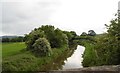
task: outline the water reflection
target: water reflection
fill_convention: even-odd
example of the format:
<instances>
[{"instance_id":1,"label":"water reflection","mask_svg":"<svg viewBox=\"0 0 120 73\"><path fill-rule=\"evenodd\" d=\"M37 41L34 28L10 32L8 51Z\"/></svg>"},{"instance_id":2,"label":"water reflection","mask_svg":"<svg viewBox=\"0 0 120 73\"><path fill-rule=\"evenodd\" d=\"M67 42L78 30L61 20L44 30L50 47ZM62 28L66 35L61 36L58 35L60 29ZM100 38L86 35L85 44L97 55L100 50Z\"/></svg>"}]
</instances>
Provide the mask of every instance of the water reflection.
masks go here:
<instances>
[{"instance_id":1,"label":"water reflection","mask_svg":"<svg viewBox=\"0 0 120 73\"><path fill-rule=\"evenodd\" d=\"M67 69L78 68L82 68L83 67L82 64L82 59L83 61L82 55L85 49L83 46L78 45L76 50L74 52L71 57L67 58L67 60L63 61L66 63L63 65L63 69Z\"/></svg>"},{"instance_id":2,"label":"water reflection","mask_svg":"<svg viewBox=\"0 0 120 73\"><path fill-rule=\"evenodd\" d=\"M82 66L81 61L82 63L83 58L82 60L82 55L84 51L85 48L81 46L77 45L79 46L74 46L74 47L70 49L65 51L66 52L62 52L64 53L50 63L45 65L41 68L41 71L55 70L69 69L74 68L81 68Z\"/></svg>"}]
</instances>

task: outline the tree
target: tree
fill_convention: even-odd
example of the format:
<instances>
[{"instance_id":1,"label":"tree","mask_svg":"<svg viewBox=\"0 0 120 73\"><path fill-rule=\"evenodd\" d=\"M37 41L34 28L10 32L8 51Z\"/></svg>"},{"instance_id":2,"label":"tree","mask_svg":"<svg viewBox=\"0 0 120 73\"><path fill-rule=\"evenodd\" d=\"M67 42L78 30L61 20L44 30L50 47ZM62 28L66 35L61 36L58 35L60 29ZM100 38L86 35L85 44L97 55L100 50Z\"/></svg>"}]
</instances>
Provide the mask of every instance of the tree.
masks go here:
<instances>
[{"instance_id":1,"label":"tree","mask_svg":"<svg viewBox=\"0 0 120 73\"><path fill-rule=\"evenodd\" d=\"M106 31L110 34L108 35L119 37L120 35L120 31L119 33L120 29L120 19L119 21L116 17L116 19L111 20L111 24L109 25L110 26L106 25L108 30Z\"/></svg>"},{"instance_id":2,"label":"tree","mask_svg":"<svg viewBox=\"0 0 120 73\"><path fill-rule=\"evenodd\" d=\"M75 35L71 35L73 34L67 31L63 31L63 33L67 35L69 43L70 42L71 42L74 36Z\"/></svg>"},{"instance_id":3,"label":"tree","mask_svg":"<svg viewBox=\"0 0 120 73\"><path fill-rule=\"evenodd\" d=\"M120 64L120 56L119 58L120 54L120 19L118 18L114 18L116 19L111 20L111 23L108 27L107 25L108 31L107 29L108 34L108 38L109 38L108 42L110 42L109 47L107 48L111 48L112 52L110 54L110 58L111 62L110 63L116 64Z\"/></svg>"},{"instance_id":4,"label":"tree","mask_svg":"<svg viewBox=\"0 0 120 73\"><path fill-rule=\"evenodd\" d=\"M110 25L106 25L107 29L107 33L108 32L103 38L99 38L99 40L98 40L96 45L95 48L96 48L100 63L101 63L101 65L107 64L111 65L112 64L120 64L120 31L119 33L120 29L120 23L118 18L117 18L115 19L114 19L110 21Z\"/></svg>"},{"instance_id":5,"label":"tree","mask_svg":"<svg viewBox=\"0 0 120 73\"><path fill-rule=\"evenodd\" d=\"M25 36L27 47L27 49L31 49L31 50L35 48L32 46L35 42L37 39L42 38L46 38L50 44L51 48L57 48L61 47L65 45L68 45L68 39L66 35L67 34L64 34L61 30L57 28L56 30L54 27L55 26L47 25L46 26L42 26L38 28L36 28L28 34Z\"/></svg>"},{"instance_id":6,"label":"tree","mask_svg":"<svg viewBox=\"0 0 120 73\"><path fill-rule=\"evenodd\" d=\"M76 32L74 31L70 31L70 32L73 36L73 37L77 36Z\"/></svg>"},{"instance_id":7,"label":"tree","mask_svg":"<svg viewBox=\"0 0 120 73\"><path fill-rule=\"evenodd\" d=\"M50 25L45 25L47 26L43 26L38 29L40 29L44 31L45 35L45 36L48 40L49 41L52 48L57 48L62 46L63 45L68 43L68 40L66 34L64 34L61 30L57 28L56 30L55 27Z\"/></svg>"},{"instance_id":8,"label":"tree","mask_svg":"<svg viewBox=\"0 0 120 73\"><path fill-rule=\"evenodd\" d=\"M49 25L43 26L43 25L38 29L42 29L40 30L44 31L45 36L48 40L49 41L52 48L55 48L54 44L56 44L55 39L55 30L54 26Z\"/></svg>"},{"instance_id":9,"label":"tree","mask_svg":"<svg viewBox=\"0 0 120 73\"><path fill-rule=\"evenodd\" d=\"M10 42L10 39L8 38L2 38L2 42Z\"/></svg>"},{"instance_id":10,"label":"tree","mask_svg":"<svg viewBox=\"0 0 120 73\"><path fill-rule=\"evenodd\" d=\"M88 33L84 32L80 35L83 36L87 36L87 34Z\"/></svg>"},{"instance_id":11,"label":"tree","mask_svg":"<svg viewBox=\"0 0 120 73\"><path fill-rule=\"evenodd\" d=\"M75 39L76 40L75 38L77 37L77 34L73 31L68 32L70 31L63 31L63 33L67 35L68 39L68 44L70 48L70 45L72 45L76 43Z\"/></svg>"},{"instance_id":12,"label":"tree","mask_svg":"<svg viewBox=\"0 0 120 73\"><path fill-rule=\"evenodd\" d=\"M93 36L97 35L96 34L94 30L89 30L88 33L88 35Z\"/></svg>"},{"instance_id":13,"label":"tree","mask_svg":"<svg viewBox=\"0 0 120 73\"><path fill-rule=\"evenodd\" d=\"M55 31L55 38L54 42L55 40L54 46L57 47L62 47L64 45L68 45L68 39L67 35L63 33L60 29L57 28Z\"/></svg>"}]
</instances>

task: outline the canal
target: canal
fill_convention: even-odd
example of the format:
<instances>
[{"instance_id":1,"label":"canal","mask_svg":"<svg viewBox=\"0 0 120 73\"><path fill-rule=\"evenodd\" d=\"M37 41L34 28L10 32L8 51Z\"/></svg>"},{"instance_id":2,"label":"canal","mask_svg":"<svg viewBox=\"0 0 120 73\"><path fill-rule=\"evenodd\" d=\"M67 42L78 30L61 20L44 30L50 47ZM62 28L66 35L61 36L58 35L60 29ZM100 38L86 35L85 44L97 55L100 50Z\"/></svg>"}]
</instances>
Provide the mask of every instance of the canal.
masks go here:
<instances>
[{"instance_id":1,"label":"canal","mask_svg":"<svg viewBox=\"0 0 120 73\"><path fill-rule=\"evenodd\" d=\"M82 64L83 59L82 56L83 52L84 54L85 47L78 45L77 46L69 49L63 52L64 53L50 63L45 65L41 68L41 71L55 70L62 70L69 69L82 68L83 67Z\"/></svg>"},{"instance_id":2,"label":"canal","mask_svg":"<svg viewBox=\"0 0 120 73\"><path fill-rule=\"evenodd\" d=\"M66 59L68 60L63 61L66 63L63 65L63 69L69 69L80 68L84 67L82 65L83 58L82 57L83 52L84 54L85 47L78 45L77 48L71 56Z\"/></svg>"}]
</instances>

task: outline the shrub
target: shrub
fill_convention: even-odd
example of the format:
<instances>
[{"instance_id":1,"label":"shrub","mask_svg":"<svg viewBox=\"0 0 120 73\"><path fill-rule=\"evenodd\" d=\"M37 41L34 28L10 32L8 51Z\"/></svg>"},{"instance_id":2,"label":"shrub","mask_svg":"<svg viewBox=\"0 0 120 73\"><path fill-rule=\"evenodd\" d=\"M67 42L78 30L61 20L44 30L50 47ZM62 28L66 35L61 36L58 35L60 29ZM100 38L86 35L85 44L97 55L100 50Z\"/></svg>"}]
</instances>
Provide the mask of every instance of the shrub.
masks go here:
<instances>
[{"instance_id":1,"label":"shrub","mask_svg":"<svg viewBox=\"0 0 120 73\"><path fill-rule=\"evenodd\" d=\"M33 48L33 46L32 46L35 42L37 39L45 37L44 33L45 32L39 29L34 29L34 30L29 33L29 34L25 36L26 41L25 42L27 46L28 51L29 50L32 50Z\"/></svg>"},{"instance_id":2,"label":"shrub","mask_svg":"<svg viewBox=\"0 0 120 73\"><path fill-rule=\"evenodd\" d=\"M36 55L41 56L45 56L49 55L49 57L52 51L51 50L50 44L46 38L40 38L38 39L37 39L33 45L33 50L32 50Z\"/></svg>"},{"instance_id":3,"label":"shrub","mask_svg":"<svg viewBox=\"0 0 120 73\"><path fill-rule=\"evenodd\" d=\"M60 29L57 28L55 31L55 39L54 46L58 48L58 47L62 47L64 45L68 45L68 39L67 35L63 33Z\"/></svg>"}]
</instances>

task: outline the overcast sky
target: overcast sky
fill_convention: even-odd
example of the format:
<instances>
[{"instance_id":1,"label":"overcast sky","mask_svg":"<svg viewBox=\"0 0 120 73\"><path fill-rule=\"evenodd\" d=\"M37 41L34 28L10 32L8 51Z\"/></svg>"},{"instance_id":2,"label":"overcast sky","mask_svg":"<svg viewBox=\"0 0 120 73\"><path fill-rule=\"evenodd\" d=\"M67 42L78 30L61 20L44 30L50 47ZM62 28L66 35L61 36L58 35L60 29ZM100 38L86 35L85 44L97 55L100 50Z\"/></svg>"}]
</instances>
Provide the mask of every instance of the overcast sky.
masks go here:
<instances>
[{"instance_id":1,"label":"overcast sky","mask_svg":"<svg viewBox=\"0 0 120 73\"><path fill-rule=\"evenodd\" d=\"M118 6L118 1L120 0L1 0L0 9L0 15L2 15L2 18L0 18L0 23L2 19L2 29L1 27L2 31L0 31L0 35L23 35L27 33L28 33L35 28L39 27L42 25L54 25L54 26L63 30L67 30L69 31L73 30L74 31L79 35L83 32L87 32L87 31L92 29L93 30L97 33L102 33L106 31L104 24L108 24L110 20L115 16L113 15L117 12Z\"/></svg>"}]
</instances>

